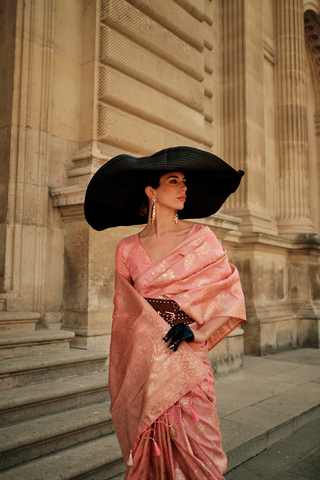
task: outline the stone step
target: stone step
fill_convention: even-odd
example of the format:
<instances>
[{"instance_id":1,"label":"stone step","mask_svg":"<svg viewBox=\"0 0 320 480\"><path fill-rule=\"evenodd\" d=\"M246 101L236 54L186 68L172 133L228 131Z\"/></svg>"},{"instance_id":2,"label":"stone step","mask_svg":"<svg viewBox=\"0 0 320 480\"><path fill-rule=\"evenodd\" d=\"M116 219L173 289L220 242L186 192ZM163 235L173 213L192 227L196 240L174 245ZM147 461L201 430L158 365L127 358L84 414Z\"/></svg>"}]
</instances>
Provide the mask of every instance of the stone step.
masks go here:
<instances>
[{"instance_id":1,"label":"stone step","mask_svg":"<svg viewBox=\"0 0 320 480\"><path fill-rule=\"evenodd\" d=\"M35 331L36 327L36 324L40 318L40 314L36 312L24 312L16 311L10 312L2 311L0 314L0 334L11 334L21 332L31 331Z\"/></svg>"},{"instance_id":2,"label":"stone step","mask_svg":"<svg viewBox=\"0 0 320 480\"><path fill-rule=\"evenodd\" d=\"M0 470L4 470L9 468L52 453L110 434L114 432L110 411L110 401L80 408L56 414L49 415L6 427L0 428Z\"/></svg>"},{"instance_id":3,"label":"stone step","mask_svg":"<svg viewBox=\"0 0 320 480\"><path fill-rule=\"evenodd\" d=\"M60 451L56 453L39 458L1 472L0 476L1 480L55 480L59 479L70 480L119 480L124 478L123 472L125 472L126 468L115 434L111 434L91 441L86 442L80 445Z\"/></svg>"},{"instance_id":4,"label":"stone step","mask_svg":"<svg viewBox=\"0 0 320 480\"><path fill-rule=\"evenodd\" d=\"M103 372L89 375L72 377L18 388L9 389L2 391L0 398L0 427L8 426L15 423L28 420L50 414L64 411L89 405L100 403L110 400L108 388L107 372Z\"/></svg>"},{"instance_id":5,"label":"stone step","mask_svg":"<svg viewBox=\"0 0 320 480\"><path fill-rule=\"evenodd\" d=\"M29 385L61 378L66 378L78 375L83 375L92 373L105 371L108 357L105 351L88 351L70 348L72 349L57 353L50 353L40 354L28 357L3 359L0 363L0 390Z\"/></svg>"},{"instance_id":6,"label":"stone step","mask_svg":"<svg viewBox=\"0 0 320 480\"><path fill-rule=\"evenodd\" d=\"M74 332L59 330L40 330L32 332L16 333L11 334L1 335L0 340L0 358L24 357L41 353L45 353L69 350L69 344L74 336Z\"/></svg>"},{"instance_id":7,"label":"stone step","mask_svg":"<svg viewBox=\"0 0 320 480\"><path fill-rule=\"evenodd\" d=\"M216 394L223 448L228 458L228 471L238 466L284 438L300 428L320 418L320 350L312 349L298 349L264 357L245 356L244 363L244 377L234 381L216 384Z\"/></svg>"},{"instance_id":8,"label":"stone step","mask_svg":"<svg viewBox=\"0 0 320 480\"><path fill-rule=\"evenodd\" d=\"M227 427L223 421L220 421L223 443L229 440L229 444L224 450L228 458L228 467L227 472L259 454L272 445L285 438L302 427L320 418L320 396L319 398L318 405L311 408L307 408L302 412L297 415L293 415L290 419L276 421L275 424L272 424L273 418L270 421L270 425L264 429L257 432L250 430L243 425L239 425L239 430L233 425ZM252 424L256 422L257 418L252 415ZM271 412L269 417L274 417ZM232 448L230 444L235 444ZM263 413L261 411L261 418Z\"/></svg>"}]
</instances>

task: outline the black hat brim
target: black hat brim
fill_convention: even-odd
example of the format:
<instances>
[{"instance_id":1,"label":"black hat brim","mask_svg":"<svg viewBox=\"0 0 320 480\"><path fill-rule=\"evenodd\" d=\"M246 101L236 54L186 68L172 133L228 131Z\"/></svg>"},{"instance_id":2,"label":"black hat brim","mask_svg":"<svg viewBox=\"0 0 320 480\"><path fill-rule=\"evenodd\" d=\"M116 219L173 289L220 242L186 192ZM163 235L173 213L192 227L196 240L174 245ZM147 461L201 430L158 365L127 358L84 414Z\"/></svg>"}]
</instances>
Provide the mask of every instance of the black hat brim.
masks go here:
<instances>
[{"instance_id":1,"label":"black hat brim","mask_svg":"<svg viewBox=\"0 0 320 480\"><path fill-rule=\"evenodd\" d=\"M91 179L86 192L84 208L85 218L92 228L99 231L112 227L145 224L148 219L138 213L141 206L144 191L153 179L170 172L182 172L187 180L187 199L183 210L179 211L179 219L207 217L217 212L230 194L237 190L244 172L235 170L220 158L208 152L189 147L175 147L163 150L147 157L135 157L125 154L115 157L102 166Z\"/></svg>"}]
</instances>

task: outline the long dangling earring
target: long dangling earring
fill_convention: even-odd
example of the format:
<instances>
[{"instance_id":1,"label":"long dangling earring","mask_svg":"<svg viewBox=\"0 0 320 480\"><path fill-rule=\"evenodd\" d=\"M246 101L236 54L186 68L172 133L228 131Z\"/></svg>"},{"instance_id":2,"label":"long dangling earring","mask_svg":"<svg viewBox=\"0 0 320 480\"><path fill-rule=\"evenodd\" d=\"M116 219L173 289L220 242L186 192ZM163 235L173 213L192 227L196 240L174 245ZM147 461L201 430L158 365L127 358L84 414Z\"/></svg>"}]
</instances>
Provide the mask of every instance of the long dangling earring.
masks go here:
<instances>
[{"instance_id":1,"label":"long dangling earring","mask_svg":"<svg viewBox=\"0 0 320 480\"><path fill-rule=\"evenodd\" d=\"M178 224L178 220L179 220L177 209L175 212L174 219L175 224Z\"/></svg>"},{"instance_id":2,"label":"long dangling earring","mask_svg":"<svg viewBox=\"0 0 320 480\"><path fill-rule=\"evenodd\" d=\"M155 221L155 206L156 198L154 198L152 199L153 203L151 211L151 224L154 225Z\"/></svg>"}]
</instances>

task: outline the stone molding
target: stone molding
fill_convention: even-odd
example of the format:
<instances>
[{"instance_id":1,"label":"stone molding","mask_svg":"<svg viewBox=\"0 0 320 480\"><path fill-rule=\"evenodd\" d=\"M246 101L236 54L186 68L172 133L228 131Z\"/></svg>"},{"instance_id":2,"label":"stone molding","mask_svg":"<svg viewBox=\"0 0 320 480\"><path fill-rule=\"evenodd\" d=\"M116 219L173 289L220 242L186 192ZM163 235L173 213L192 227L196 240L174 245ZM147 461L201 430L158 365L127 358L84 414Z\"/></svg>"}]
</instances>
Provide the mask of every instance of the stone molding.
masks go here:
<instances>
[{"instance_id":1,"label":"stone molding","mask_svg":"<svg viewBox=\"0 0 320 480\"><path fill-rule=\"evenodd\" d=\"M251 232L259 232L274 235L277 233L276 221L269 215L265 211L257 210L250 208L245 207L236 209L226 208L224 206L222 210L226 213L232 216L236 216L242 220L240 228L242 232L246 233Z\"/></svg>"},{"instance_id":2,"label":"stone molding","mask_svg":"<svg viewBox=\"0 0 320 480\"><path fill-rule=\"evenodd\" d=\"M87 185L72 185L74 186L69 186L58 188L54 188L50 190L50 194L53 200L53 207L58 207L70 205L84 204L84 199Z\"/></svg>"},{"instance_id":3,"label":"stone molding","mask_svg":"<svg viewBox=\"0 0 320 480\"><path fill-rule=\"evenodd\" d=\"M109 155L102 152L96 141L91 141L80 144L79 148L72 157L73 167L67 171L67 186L83 185L87 185L93 176L100 167L110 159L112 155Z\"/></svg>"},{"instance_id":4,"label":"stone molding","mask_svg":"<svg viewBox=\"0 0 320 480\"><path fill-rule=\"evenodd\" d=\"M52 207L58 207L60 211L62 220L64 222L81 221L85 220L83 207L87 185L73 185L60 188L55 188L50 190L50 195L52 199ZM84 170L92 167L83 167Z\"/></svg>"},{"instance_id":5,"label":"stone molding","mask_svg":"<svg viewBox=\"0 0 320 480\"><path fill-rule=\"evenodd\" d=\"M303 0L303 11L305 12L309 10L311 10L318 14L319 10L319 0Z\"/></svg>"},{"instance_id":6,"label":"stone molding","mask_svg":"<svg viewBox=\"0 0 320 480\"><path fill-rule=\"evenodd\" d=\"M10 334L29 331L36 331L36 324L40 318L40 313L34 312L7 311L3 312L0 312L0 334Z\"/></svg>"},{"instance_id":7,"label":"stone molding","mask_svg":"<svg viewBox=\"0 0 320 480\"><path fill-rule=\"evenodd\" d=\"M101 152L101 150L98 145L96 141L91 141L84 144L80 144L79 148L72 158L73 162L76 166L79 166L95 164L98 166L100 166L104 163L110 158Z\"/></svg>"}]
</instances>

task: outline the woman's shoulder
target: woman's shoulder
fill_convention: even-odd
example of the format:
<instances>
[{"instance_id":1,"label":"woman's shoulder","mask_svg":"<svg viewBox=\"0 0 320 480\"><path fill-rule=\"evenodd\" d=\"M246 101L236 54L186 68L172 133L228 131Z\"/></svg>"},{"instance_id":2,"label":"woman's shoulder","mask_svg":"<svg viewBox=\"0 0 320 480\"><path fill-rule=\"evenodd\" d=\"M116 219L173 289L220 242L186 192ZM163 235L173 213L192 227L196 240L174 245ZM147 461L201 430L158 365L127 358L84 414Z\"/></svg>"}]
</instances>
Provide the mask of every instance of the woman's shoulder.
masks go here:
<instances>
[{"instance_id":1,"label":"woman's shoulder","mask_svg":"<svg viewBox=\"0 0 320 480\"><path fill-rule=\"evenodd\" d=\"M211 236L215 237L215 235L209 227L201 224L194 224L191 229L190 234L201 233L207 233Z\"/></svg>"},{"instance_id":2,"label":"woman's shoulder","mask_svg":"<svg viewBox=\"0 0 320 480\"><path fill-rule=\"evenodd\" d=\"M133 257L134 258L134 252L137 247L137 240L138 234L123 238L117 245L115 256L115 265L123 276L128 279L130 275L128 268L128 260Z\"/></svg>"},{"instance_id":3,"label":"woman's shoulder","mask_svg":"<svg viewBox=\"0 0 320 480\"><path fill-rule=\"evenodd\" d=\"M136 246L138 235L139 234L135 234L124 238L119 242L117 246L117 250L119 250L124 254L126 253Z\"/></svg>"}]
</instances>

